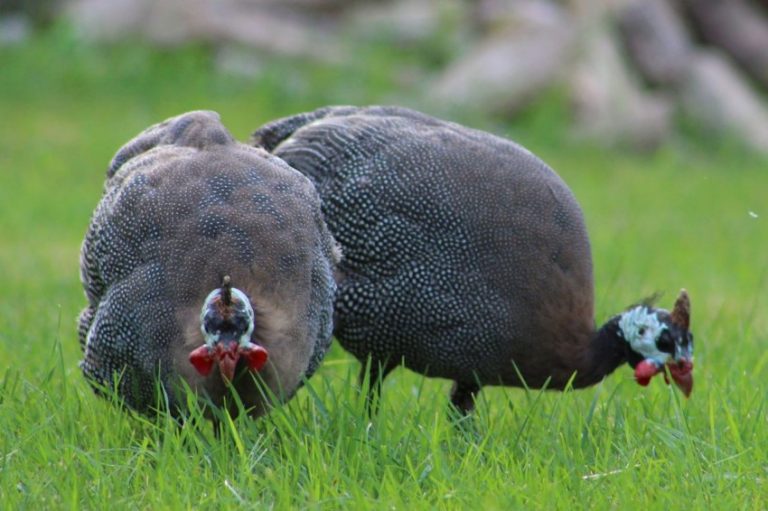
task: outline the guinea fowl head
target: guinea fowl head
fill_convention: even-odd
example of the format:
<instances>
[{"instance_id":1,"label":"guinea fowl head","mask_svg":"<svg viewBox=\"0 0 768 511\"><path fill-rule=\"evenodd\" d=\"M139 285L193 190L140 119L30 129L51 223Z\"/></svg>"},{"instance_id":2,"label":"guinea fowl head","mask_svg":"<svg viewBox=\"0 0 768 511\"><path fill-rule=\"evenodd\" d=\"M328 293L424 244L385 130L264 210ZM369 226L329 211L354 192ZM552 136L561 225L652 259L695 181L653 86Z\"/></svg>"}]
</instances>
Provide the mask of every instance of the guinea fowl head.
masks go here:
<instances>
[{"instance_id":1,"label":"guinea fowl head","mask_svg":"<svg viewBox=\"0 0 768 511\"><path fill-rule=\"evenodd\" d=\"M646 386L653 376L659 373L664 374L665 381L669 383L664 367L666 365L670 376L687 398L693 389L693 334L689 331L690 319L690 301L686 291L682 289L671 313L663 309L658 309L645 305L634 306L618 316L618 335L626 341L628 350L628 362L634 368L636 381L641 385Z\"/></svg>"},{"instance_id":2,"label":"guinea fowl head","mask_svg":"<svg viewBox=\"0 0 768 511\"><path fill-rule=\"evenodd\" d=\"M209 376L216 361L222 376L226 381L233 382L236 366L242 357L251 371L259 371L267 361L268 353L266 349L250 341L254 328L254 311L246 294L230 285L230 276L225 276L221 287L214 290L205 298L200 318L205 344L193 350L189 356L190 362L202 376Z\"/></svg>"}]
</instances>

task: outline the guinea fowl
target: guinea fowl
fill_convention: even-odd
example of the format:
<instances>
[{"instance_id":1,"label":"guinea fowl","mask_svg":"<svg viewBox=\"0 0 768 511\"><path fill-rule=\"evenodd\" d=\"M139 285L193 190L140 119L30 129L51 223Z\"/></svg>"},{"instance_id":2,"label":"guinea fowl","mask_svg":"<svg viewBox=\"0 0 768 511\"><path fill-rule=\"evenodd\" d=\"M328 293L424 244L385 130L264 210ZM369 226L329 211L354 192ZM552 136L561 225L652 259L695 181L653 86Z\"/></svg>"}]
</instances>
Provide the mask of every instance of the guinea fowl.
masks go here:
<instances>
[{"instance_id":1,"label":"guinea fowl","mask_svg":"<svg viewBox=\"0 0 768 511\"><path fill-rule=\"evenodd\" d=\"M526 149L510 141L400 107L329 107L271 122L254 132L253 140L313 180L322 199L325 220L345 254L337 270L334 332L343 347L364 363L359 378L370 380L369 401L385 376L400 363L421 374L454 380L451 402L465 414L473 408L475 397L483 385L531 386L558 389L594 385L625 361L634 368L637 382L644 385L667 364L672 378L687 396L692 391L692 336L689 330L690 302L683 290L671 313L643 304L622 311L596 330L593 313L593 278L591 252L582 212L570 190L554 171Z\"/></svg>"},{"instance_id":2,"label":"guinea fowl","mask_svg":"<svg viewBox=\"0 0 768 511\"><path fill-rule=\"evenodd\" d=\"M93 215L81 252L81 277L89 304L79 316L79 337L84 356L80 367L97 392L113 386L127 405L146 413L156 409L159 388L173 414L184 408L183 382L214 404L236 413L235 399L226 398L233 388L251 416L267 412L273 395L285 400L315 371L329 346L334 292L333 268L338 257L337 247L322 218L319 197L309 180L266 151L235 142L213 111L187 113L148 128L118 151L108 169L104 195Z\"/></svg>"}]
</instances>

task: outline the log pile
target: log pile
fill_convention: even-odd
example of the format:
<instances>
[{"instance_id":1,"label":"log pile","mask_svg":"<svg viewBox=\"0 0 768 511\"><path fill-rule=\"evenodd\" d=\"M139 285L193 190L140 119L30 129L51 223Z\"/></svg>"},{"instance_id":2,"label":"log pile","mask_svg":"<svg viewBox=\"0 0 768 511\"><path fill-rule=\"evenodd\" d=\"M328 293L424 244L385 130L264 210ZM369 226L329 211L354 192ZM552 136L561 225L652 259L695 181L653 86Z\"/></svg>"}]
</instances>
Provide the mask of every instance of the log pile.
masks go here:
<instances>
[{"instance_id":1,"label":"log pile","mask_svg":"<svg viewBox=\"0 0 768 511\"><path fill-rule=\"evenodd\" d=\"M554 88L568 92L573 132L604 144L649 150L674 137L681 118L714 136L735 138L757 151L768 154L768 0L450 0L112 0L69 0L66 12L81 31L98 40L137 35L164 45L200 39L220 47L225 68L239 65L227 48L246 48L254 54L312 58L333 65L355 58L355 39L377 33L390 38L393 45L407 46L418 52L419 43L450 36L455 50L440 69L423 70L427 78L417 80L412 103L420 102L433 111L477 111L510 117L542 97L542 92ZM446 10L454 22L446 27Z\"/></svg>"},{"instance_id":2,"label":"log pile","mask_svg":"<svg viewBox=\"0 0 768 511\"><path fill-rule=\"evenodd\" d=\"M573 131L605 145L616 145L643 150L652 149L673 136L681 118L714 136L732 138L757 151L768 155L768 2L761 0L573 0L567 3L542 0L477 0L475 11L486 34L438 77L427 97L439 99L440 104L450 104L454 109L481 108L488 112L513 114L550 85L566 89L571 98Z\"/></svg>"}]
</instances>

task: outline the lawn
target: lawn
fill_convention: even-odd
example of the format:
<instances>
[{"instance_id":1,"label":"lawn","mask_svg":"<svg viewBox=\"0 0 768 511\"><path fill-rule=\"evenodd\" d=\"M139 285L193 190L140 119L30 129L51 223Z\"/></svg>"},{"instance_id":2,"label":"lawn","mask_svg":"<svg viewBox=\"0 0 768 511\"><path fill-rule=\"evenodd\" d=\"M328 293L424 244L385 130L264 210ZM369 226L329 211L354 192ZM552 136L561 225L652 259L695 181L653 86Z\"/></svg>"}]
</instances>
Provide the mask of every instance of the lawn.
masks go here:
<instances>
[{"instance_id":1,"label":"lawn","mask_svg":"<svg viewBox=\"0 0 768 511\"><path fill-rule=\"evenodd\" d=\"M254 80L214 73L209 49L200 46L157 53L137 44L96 49L80 43L62 28L20 47L0 50L0 403L0 507L7 509L228 509L232 508L387 509L766 509L768 489L768 161L691 135L643 157L571 142L559 124L566 104L557 94L513 123L475 117L462 120L518 140L551 164L571 186L584 208L593 246L598 322L641 298L661 290L661 305L669 307L681 286L691 293L696 341L696 386L689 401L657 378L645 390L636 385L626 365L596 387L564 393L496 388L484 390L475 418L456 426L446 414L448 383L397 370L385 381L381 414L369 422L355 382L357 363L336 345L319 372L296 398L261 421L237 419L219 439L206 424L177 429L165 417L152 422L95 397L81 376L75 318L85 302L78 278L78 248L101 192L106 165L119 146L149 124L190 109L216 109L236 137L243 139L266 120L331 103L408 103L411 91L397 79L402 56L378 46L360 48L365 57L332 69L309 63L266 61L263 74Z\"/></svg>"}]
</instances>

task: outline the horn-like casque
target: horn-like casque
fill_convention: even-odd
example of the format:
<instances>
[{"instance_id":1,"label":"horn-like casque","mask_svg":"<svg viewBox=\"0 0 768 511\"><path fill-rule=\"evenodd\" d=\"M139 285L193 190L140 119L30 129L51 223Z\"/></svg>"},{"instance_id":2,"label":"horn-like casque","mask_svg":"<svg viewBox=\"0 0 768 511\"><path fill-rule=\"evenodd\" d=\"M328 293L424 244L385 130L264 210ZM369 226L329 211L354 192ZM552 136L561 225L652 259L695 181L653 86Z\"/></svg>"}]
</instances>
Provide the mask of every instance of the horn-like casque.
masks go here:
<instances>
[{"instance_id":1,"label":"horn-like casque","mask_svg":"<svg viewBox=\"0 0 768 511\"><path fill-rule=\"evenodd\" d=\"M680 293L674 305L674 307L671 313L671 321L685 330L689 330L690 320L690 312L691 308L690 301L687 291L685 289L681 289Z\"/></svg>"}]
</instances>

